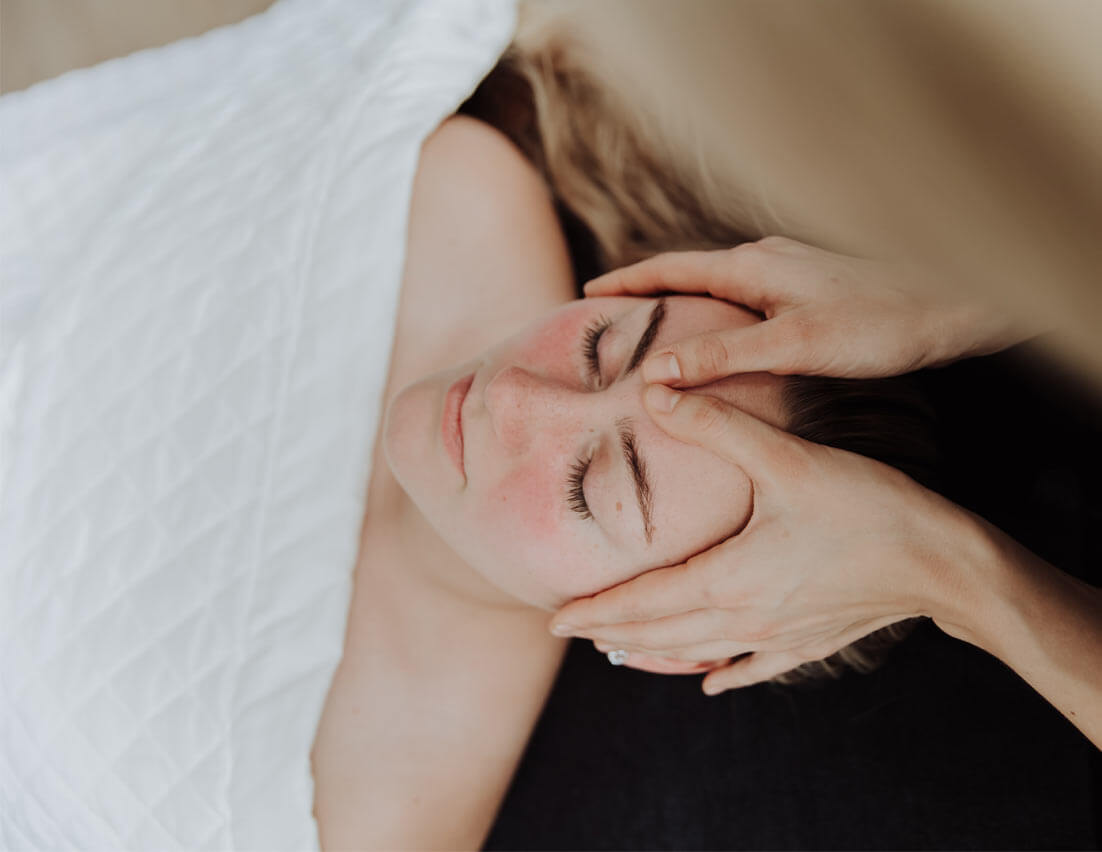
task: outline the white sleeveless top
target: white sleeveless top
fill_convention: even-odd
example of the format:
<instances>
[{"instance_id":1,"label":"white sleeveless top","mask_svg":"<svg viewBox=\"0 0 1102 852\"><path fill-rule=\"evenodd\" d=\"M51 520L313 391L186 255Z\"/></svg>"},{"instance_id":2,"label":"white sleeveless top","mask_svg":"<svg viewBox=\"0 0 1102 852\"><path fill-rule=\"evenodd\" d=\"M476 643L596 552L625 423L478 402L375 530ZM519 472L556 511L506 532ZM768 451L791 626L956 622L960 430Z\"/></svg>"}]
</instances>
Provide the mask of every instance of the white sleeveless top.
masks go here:
<instances>
[{"instance_id":1,"label":"white sleeveless top","mask_svg":"<svg viewBox=\"0 0 1102 852\"><path fill-rule=\"evenodd\" d=\"M422 141L473 89L507 45L515 22L511 0L281 0L262 15L194 38L83 69L0 98L0 849L316 849L309 754L331 678L340 659L372 450L393 331L413 174Z\"/></svg>"}]
</instances>

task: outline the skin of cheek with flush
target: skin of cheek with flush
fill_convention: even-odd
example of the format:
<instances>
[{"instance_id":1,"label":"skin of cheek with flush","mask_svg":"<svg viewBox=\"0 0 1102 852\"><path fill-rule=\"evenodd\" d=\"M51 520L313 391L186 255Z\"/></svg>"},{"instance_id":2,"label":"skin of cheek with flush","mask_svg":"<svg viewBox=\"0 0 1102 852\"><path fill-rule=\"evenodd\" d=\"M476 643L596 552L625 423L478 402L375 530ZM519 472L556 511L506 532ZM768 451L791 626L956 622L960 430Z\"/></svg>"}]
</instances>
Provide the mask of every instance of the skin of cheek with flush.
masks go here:
<instances>
[{"instance_id":1,"label":"skin of cheek with flush","mask_svg":"<svg viewBox=\"0 0 1102 852\"><path fill-rule=\"evenodd\" d=\"M587 306L581 301L576 308L564 310L548 322L541 331L512 350L512 360L519 365L539 365L539 372L551 379L580 387L584 377L577 354L579 343L583 329L593 317L593 310L586 310Z\"/></svg>"},{"instance_id":2,"label":"skin of cheek with flush","mask_svg":"<svg viewBox=\"0 0 1102 852\"><path fill-rule=\"evenodd\" d=\"M609 557L593 539L592 531L569 529L574 520L564 515L568 511L563 501L564 488L553 480L553 471L538 457L514 468L493 485L479 504L476 529L498 529L506 544L491 562L503 573L500 582L514 588L518 597L550 611L560 606L572 597L588 592L592 586L595 567ZM517 577L518 570L524 572L524 577Z\"/></svg>"}]
</instances>

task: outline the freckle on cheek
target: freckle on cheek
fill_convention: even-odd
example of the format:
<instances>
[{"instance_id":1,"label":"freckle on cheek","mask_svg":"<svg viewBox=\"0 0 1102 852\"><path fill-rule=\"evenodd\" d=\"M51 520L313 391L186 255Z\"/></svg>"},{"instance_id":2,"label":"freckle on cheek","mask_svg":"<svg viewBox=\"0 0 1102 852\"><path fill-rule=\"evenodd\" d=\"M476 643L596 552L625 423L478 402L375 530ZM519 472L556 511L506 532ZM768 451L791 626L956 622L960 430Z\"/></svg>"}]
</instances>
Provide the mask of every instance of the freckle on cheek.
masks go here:
<instances>
[{"instance_id":1,"label":"freckle on cheek","mask_svg":"<svg viewBox=\"0 0 1102 852\"><path fill-rule=\"evenodd\" d=\"M616 510L617 514L622 512L622 503L619 501L617 501L616 506Z\"/></svg>"}]
</instances>

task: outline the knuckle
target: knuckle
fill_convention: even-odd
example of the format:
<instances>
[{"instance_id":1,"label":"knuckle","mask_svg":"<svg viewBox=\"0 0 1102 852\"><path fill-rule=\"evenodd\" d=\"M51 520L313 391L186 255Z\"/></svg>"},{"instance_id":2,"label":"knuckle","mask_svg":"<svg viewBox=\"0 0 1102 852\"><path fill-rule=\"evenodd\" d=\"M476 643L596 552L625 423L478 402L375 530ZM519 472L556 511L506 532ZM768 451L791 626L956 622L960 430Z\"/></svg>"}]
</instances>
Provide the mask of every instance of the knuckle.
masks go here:
<instances>
[{"instance_id":1,"label":"knuckle","mask_svg":"<svg viewBox=\"0 0 1102 852\"><path fill-rule=\"evenodd\" d=\"M736 632L735 641L750 644L757 644L767 640L772 637L773 633L772 625L764 621L756 621L745 624Z\"/></svg>"},{"instance_id":2,"label":"knuckle","mask_svg":"<svg viewBox=\"0 0 1102 852\"><path fill-rule=\"evenodd\" d=\"M743 243L729 250L726 260L731 271L738 276L748 276L754 274L767 260L769 250L762 241Z\"/></svg>"},{"instance_id":3,"label":"knuckle","mask_svg":"<svg viewBox=\"0 0 1102 852\"><path fill-rule=\"evenodd\" d=\"M702 596L707 606L717 610L725 610L730 604L731 595L728 589L730 568L726 560L713 558L702 562L698 572L698 583L702 591Z\"/></svg>"},{"instance_id":4,"label":"knuckle","mask_svg":"<svg viewBox=\"0 0 1102 852\"><path fill-rule=\"evenodd\" d=\"M700 590L702 601L707 608L715 605L714 572L713 561L706 552L697 554L689 558L680 572L679 582L689 586L693 586Z\"/></svg>"},{"instance_id":5,"label":"knuckle","mask_svg":"<svg viewBox=\"0 0 1102 852\"><path fill-rule=\"evenodd\" d=\"M727 345L721 336L714 334L702 337L698 340L692 354L698 372L710 376L722 374L727 371L730 361L730 352Z\"/></svg>"},{"instance_id":6,"label":"knuckle","mask_svg":"<svg viewBox=\"0 0 1102 852\"><path fill-rule=\"evenodd\" d=\"M780 445L777 450L777 460L793 481L806 483L817 477L820 472L817 467L816 446L808 442L789 440Z\"/></svg>"},{"instance_id":7,"label":"knuckle","mask_svg":"<svg viewBox=\"0 0 1102 852\"><path fill-rule=\"evenodd\" d=\"M701 600L705 608L714 609L718 609L722 608L721 595L713 579L705 577L701 587Z\"/></svg>"},{"instance_id":8,"label":"knuckle","mask_svg":"<svg viewBox=\"0 0 1102 852\"><path fill-rule=\"evenodd\" d=\"M764 249L771 250L782 250L788 248L792 241L785 237L777 235L770 235L763 238L757 242L758 246Z\"/></svg>"},{"instance_id":9,"label":"knuckle","mask_svg":"<svg viewBox=\"0 0 1102 852\"><path fill-rule=\"evenodd\" d=\"M819 323L812 315L797 315L791 317L787 324L787 333L793 346L797 347L803 352L809 351L820 335Z\"/></svg>"}]
</instances>

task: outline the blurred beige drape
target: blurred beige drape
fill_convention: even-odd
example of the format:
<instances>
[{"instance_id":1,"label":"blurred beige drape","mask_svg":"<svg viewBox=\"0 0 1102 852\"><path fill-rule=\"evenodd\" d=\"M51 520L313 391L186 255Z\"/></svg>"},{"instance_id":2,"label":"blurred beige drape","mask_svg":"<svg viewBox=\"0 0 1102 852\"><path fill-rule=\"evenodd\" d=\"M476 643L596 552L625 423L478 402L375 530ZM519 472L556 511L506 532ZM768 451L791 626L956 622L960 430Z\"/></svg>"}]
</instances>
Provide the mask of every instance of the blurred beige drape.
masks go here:
<instances>
[{"instance_id":1,"label":"blurred beige drape","mask_svg":"<svg viewBox=\"0 0 1102 852\"><path fill-rule=\"evenodd\" d=\"M67 71L202 33L216 27L238 22L269 7L274 0L78 0L0 0L0 94L19 90Z\"/></svg>"},{"instance_id":2,"label":"blurred beige drape","mask_svg":"<svg viewBox=\"0 0 1102 852\"><path fill-rule=\"evenodd\" d=\"M568 0L526 4L523 21L571 28L613 86L664 122L696 156L709 157L749 199L763 228L851 254L916 259L937 269L948 287L970 288L1018 314L1058 327L1051 337L1060 355L1102 382L1102 2L1098 0L820 0Z\"/></svg>"}]
</instances>

